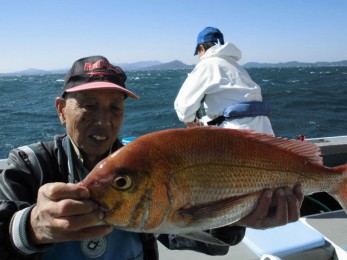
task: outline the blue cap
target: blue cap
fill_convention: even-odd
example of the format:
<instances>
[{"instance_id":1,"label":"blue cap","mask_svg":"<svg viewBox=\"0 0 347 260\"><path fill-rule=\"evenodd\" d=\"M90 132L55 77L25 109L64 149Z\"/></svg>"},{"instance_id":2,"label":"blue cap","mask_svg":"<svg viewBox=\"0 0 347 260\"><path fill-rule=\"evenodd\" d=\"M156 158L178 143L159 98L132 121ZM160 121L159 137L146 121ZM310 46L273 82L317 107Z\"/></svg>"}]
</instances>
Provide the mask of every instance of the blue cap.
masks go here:
<instances>
[{"instance_id":1,"label":"blue cap","mask_svg":"<svg viewBox=\"0 0 347 260\"><path fill-rule=\"evenodd\" d=\"M212 27L207 27L199 33L197 39L197 46L200 44L207 42L213 42L221 44L224 44L224 39L223 35L219 29ZM196 48L194 55L197 55L198 49Z\"/></svg>"}]
</instances>

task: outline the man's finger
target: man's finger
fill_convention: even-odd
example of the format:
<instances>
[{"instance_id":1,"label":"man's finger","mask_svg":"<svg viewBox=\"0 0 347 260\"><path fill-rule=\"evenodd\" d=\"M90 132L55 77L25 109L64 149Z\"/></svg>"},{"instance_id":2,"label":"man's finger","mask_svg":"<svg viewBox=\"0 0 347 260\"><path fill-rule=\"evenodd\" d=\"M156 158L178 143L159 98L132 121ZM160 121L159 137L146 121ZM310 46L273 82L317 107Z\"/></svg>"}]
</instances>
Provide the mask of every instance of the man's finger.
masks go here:
<instances>
[{"instance_id":1,"label":"man's finger","mask_svg":"<svg viewBox=\"0 0 347 260\"><path fill-rule=\"evenodd\" d=\"M93 201L89 200L80 201L80 200L65 199L56 203L55 207L50 209L52 216L57 217L66 217L76 215L81 215L90 213L98 209L99 205Z\"/></svg>"},{"instance_id":2,"label":"man's finger","mask_svg":"<svg viewBox=\"0 0 347 260\"><path fill-rule=\"evenodd\" d=\"M82 215L78 215L66 217L55 218L53 224L54 227L57 228L64 230L65 232L69 232L76 231L90 227L99 225L104 217L104 213L100 210L97 210L90 213Z\"/></svg>"},{"instance_id":3,"label":"man's finger","mask_svg":"<svg viewBox=\"0 0 347 260\"><path fill-rule=\"evenodd\" d=\"M277 225L282 225L287 224L288 220L288 208L287 201L285 195L285 191L282 189L278 189L276 192L277 207L275 217L276 215L276 220L278 221Z\"/></svg>"},{"instance_id":4,"label":"man's finger","mask_svg":"<svg viewBox=\"0 0 347 260\"><path fill-rule=\"evenodd\" d=\"M272 199L273 194L271 190L265 190L261 196L259 202L259 203L254 212L254 213L257 217L257 218L261 219L266 217L270 207Z\"/></svg>"},{"instance_id":5,"label":"man's finger","mask_svg":"<svg viewBox=\"0 0 347 260\"><path fill-rule=\"evenodd\" d=\"M77 184L67 183L50 183L46 184L41 187L39 192L41 192L44 196L50 200L57 201L63 199L69 198L70 199L77 199L81 200L90 198L90 193L88 189Z\"/></svg>"}]
</instances>

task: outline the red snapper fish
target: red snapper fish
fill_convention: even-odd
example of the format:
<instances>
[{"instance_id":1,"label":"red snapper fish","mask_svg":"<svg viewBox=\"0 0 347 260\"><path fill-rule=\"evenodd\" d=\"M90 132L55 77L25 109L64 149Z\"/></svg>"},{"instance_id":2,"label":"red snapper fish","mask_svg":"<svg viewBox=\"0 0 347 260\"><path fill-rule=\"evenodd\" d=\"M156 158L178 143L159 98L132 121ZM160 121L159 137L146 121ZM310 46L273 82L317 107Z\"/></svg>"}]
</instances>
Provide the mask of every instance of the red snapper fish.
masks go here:
<instances>
[{"instance_id":1,"label":"red snapper fish","mask_svg":"<svg viewBox=\"0 0 347 260\"><path fill-rule=\"evenodd\" d=\"M142 136L118 150L99 163L81 183L90 190L93 199L99 203L105 211L105 222L117 228L134 232L185 234L224 226L235 222L244 217L254 210L261 194L267 188L274 190L283 187L291 187L300 182L305 195L324 191L330 193L347 211L347 165L330 168L323 166L319 147L311 142L280 138L248 131L208 127L198 127L196 128L164 130Z\"/></svg>"}]
</instances>

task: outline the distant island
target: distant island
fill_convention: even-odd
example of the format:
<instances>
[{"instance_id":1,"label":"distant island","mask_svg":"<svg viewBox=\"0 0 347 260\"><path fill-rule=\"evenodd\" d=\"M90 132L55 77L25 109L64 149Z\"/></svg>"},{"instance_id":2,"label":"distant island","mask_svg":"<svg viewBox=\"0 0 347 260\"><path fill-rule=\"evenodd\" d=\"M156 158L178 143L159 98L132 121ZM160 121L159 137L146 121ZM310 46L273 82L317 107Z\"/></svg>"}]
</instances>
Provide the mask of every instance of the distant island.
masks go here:
<instances>
[{"instance_id":1,"label":"distant island","mask_svg":"<svg viewBox=\"0 0 347 260\"><path fill-rule=\"evenodd\" d=\"M281 67L307 67L314 67L333 66L347 66L347 60L342 60L344 61L330 62L320 62L310 63L293 61L289 62L279 63L264 63L250 62L243 65L243 67L248 68L262 68Z\"/></svg>"},{"instance_id":2,"label":"distant island","mask_svg":"<svg viewBox=\"0 0 347 260\"><path fill-rule=\"evenodd\" d=\"M195 64L191 65L184 64L184 63L178 60L175 60L170 62L165 63L158 61L143 61L132 63L118 63L117 65L121 67L124 71L141 70L169 70L188 69L192 70L195 66ZM284 68L295 67L308 67L331 66L347 66L347 59L342 61L332 62L320 62L310 63L293 61L289 62L279 63L265 63L251 62L241 65L246 68L269 68L280 67ZM28 75L34 75L57 74L66 74L69 69L51 70L47 70L37 69L32 68L26 70L8 73L0 73L0 76Z\"/></svg>"}]
</instances>

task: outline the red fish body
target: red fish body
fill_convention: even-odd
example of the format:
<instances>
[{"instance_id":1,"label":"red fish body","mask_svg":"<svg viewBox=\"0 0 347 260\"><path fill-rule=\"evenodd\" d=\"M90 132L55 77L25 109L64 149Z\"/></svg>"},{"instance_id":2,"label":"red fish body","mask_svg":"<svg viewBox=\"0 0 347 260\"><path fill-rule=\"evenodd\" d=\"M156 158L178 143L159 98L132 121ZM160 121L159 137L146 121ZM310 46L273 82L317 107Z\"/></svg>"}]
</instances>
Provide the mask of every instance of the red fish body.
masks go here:
<instances>
[{"instance_id":1,"label":"red fish body","mask_svg":"<svg viewBox=\"0 0 347 260\"><path fill-rule=\"evenodd\" d=\"M105 221L118 228L136 232L167 233L186 233L214 228L233 223L250 213L256 207L259 196L265 188L277 189L301 183L305 195L317 192L325 191L329 193L347 210L347 165L331 168L323 167L319 147L312 143L269 136L246 131L208 127L193 128L167 130L144 135L120 149L99 163L81 184L90 189L93 199L101 204L106 213Z\"/></svg>"}]
</instances>

